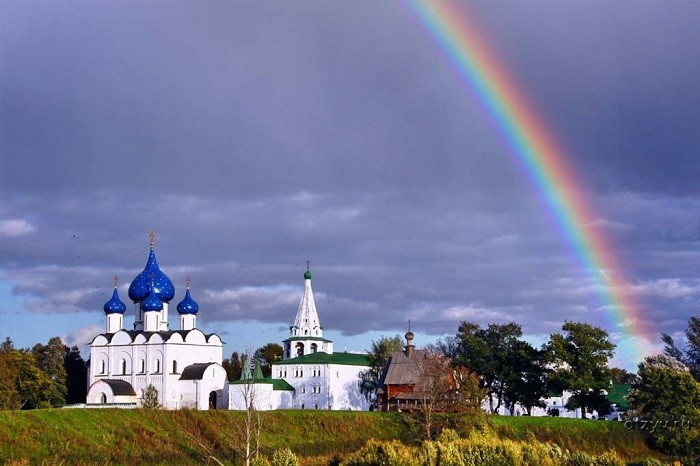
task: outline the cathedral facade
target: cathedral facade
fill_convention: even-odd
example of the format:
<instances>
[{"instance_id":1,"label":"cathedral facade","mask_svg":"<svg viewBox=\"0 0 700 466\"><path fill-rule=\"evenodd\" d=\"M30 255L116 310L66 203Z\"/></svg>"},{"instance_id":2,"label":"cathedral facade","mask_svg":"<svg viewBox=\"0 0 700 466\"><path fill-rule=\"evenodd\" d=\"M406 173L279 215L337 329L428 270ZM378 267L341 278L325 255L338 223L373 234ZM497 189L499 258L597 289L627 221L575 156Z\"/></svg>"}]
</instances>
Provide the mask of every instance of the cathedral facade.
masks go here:
<instances>
[{"instance_id":1,"label":"cathedral facade","mask_svg":"<svg viewBox=\"0 0 700 466\"><path fill-rule=\"evenodd\" d=\"M104 306L106 321L105 332L96 336L91 343L87 405L102 405L141 406L147 387L152 386L157 390L157 404L167 409L209 409L226 408L228 400L228 382L225 369L221 365L223 354L223 344L218 334L204 334L195 324L199 307L192 297L188 281L183 299L177 306L179 329L171 329L169 322L169 306L176 293L172 282L160 269L156 259L153 234L152 233L148 259L145 268L130 284L128 295L134 306L135 318L133 329L125 329L123 318L127 308L119 296L116 277L112 297Z\"/></svg>"}]
</instances>

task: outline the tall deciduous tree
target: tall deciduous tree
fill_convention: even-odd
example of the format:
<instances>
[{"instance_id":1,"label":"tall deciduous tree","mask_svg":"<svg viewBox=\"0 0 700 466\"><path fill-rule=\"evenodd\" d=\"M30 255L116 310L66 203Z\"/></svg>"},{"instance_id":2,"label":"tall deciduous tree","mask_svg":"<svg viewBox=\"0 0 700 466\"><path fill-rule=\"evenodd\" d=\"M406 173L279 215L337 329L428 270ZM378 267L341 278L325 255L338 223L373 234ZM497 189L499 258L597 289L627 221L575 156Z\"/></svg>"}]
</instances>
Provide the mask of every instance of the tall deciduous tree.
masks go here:
<instances>
[{"instance_id":1,"label":"tall deciduous tree","mask_svg":"<svg viewBox=\"0 0 700 466\"><path fill-rule=\"evenodd\" d=\"M359 387L361 392L369 402L376 402L376 392L383 369L393 352L403 350L403 342L399 334L392 337L382 337L377 341L372 341L371 349L369 351L369 356L370 368L360 373Z\"/></svg>"},{"instance_id":2,"label":"tall deciduous tree","mask_svg":"<svg viewBox=\"0 0 700 466\"><path fill-rule=\"evenodd\" d=\"M268 377L271 375L272 367L272 363L282 360L283 354L283 347L276 343L269 343L256 350L253 356L254 360L259 363L264 377Z\"/></svg>"},{"instance_id":3,"label":"tall deciduous tree","mask_svg":"<svg viewBox=\"0 0 700 466\"><path fill-rule=\"evenodd\" d=\"M70 347L72 348L65 347L64 366L66 374L66 403L70 404L83 403L86 401L88 367L86 361L84 361L77 346Z\"/></svg>"},{"instance_id":4,"label":"tall deciduous tree","mask_svg":"<svg viewBox=\"0 0 700 466\"><path fill-rule=\"evenodd\" d=\"M515 323L502 324L490 324L486 329L482 329L478 324L463 321L459 326L457 334L458 346L453 364L464 366L477 373L481 381L481 387L486 390L489 400L489 405L491 412L497 412L504 400L508 381L513 379L513 372L512 363L515 358L522 333L521 326Z\"/></svg>"},{"instance_id":5,"label":"tall deciduous tree","mask_svg":"<svg viewBox=\"0 0 700 466\"><path fill-rule=\"evenodd\" d=\"M45 372L38 367L36 359L32 353L26 350L15 350L10 353L10 359L11 363L16 369L15 387L19 396L18 403L19 409L26 409L47 408L52 406L50 402L53 382Z\"/></svg>"},{"instance_id":6,"label":"tall deciduous tree","mask_svg":"<svg viewBox=\"0 0 700 466\"><path fill-rule=\"evenodd\" d=\"M439 354L425 352L418 356L416 364L417 373L416 382L412 392L417 398L421 405L419 416L422 424L423 438L432 439L434 434L433 427L434 412L443 411L450 405L456 402L456 384L450 362L447 358Z\"/></svg>"},{"instance_id":7,"label":"tall deciduous tree","mask_svg":"<svg viewBox=\"0 0 700 466\"><path fill-rule=\"evenodd\" d=\"M545 351L536 349L526 341L517 341L511 346L507 359L509 369L505 371L504 392L504 398L512 415L516 410L516 403L524 407L528 415L532 414L532 407L546 407L545 402L541 399L547 394L548 384L548 370L546 366Z\"/></svg>"},{"instance_id":8,"label":"tall deciduous tree","mask_svg":"<svg viewBox=\"0 0 700 466\"><path fill-rule=\"evenodd\" d=\"M582 415L585 419L588 410L596 410L600 414L609 414L611 405L607 401L604 391L610 388L611 373L607 365L608 361L613 355L615 346L609 339L607 332L600 328L584 323L566 322L562 328L565 334L552 334L549 344L556 367L554 371L553 380L561 388L573 393L567 404L567 408L572 409L581 408Z\"/></svg>"},{"instance_id":9,"label":"tall deciduous tree","mask_svg":"<svg viewBox=\"0 0 700 466\"><path fill-rule=\"evenodd\" d=\"M685 465L696 464L700 457L700 384L693 377L684 365L670 355L646 357L639 365L638 376L633 384L628 398L630 405L630 413L643 421L651 442L656 448L680 461Z\"/></svg>"},{"instance_id":10,"label":"tall deciduous tree","mask_svg":"<svg viewBox=\"0 0 700 466\"><path fill-rule=\"evenodd\" d=\"M689 368L690 372L694 377L696 381L700 382L700 316L694 316L689 319L688 326L685 331L685 349L684 351L677 347L672 337L667 334L662 334L662 339L665 344L664 353L681 362Z\"/></svg>"},{"instance_id":11,"label":"tall deciduous tree","mask_svg":"<svg viewBox=\"0 0 700 466\"><path fill-rule=\"evenodd\" d=\"M20 409L21 405L20 395L17 389L16 383L19 376L18 369L14 364L14 357L13 352L18 351L14 349L11 339L7 338L0 347L0 410L13 410Z\"/></svg>"},{"instance_id":12,"label":"tall deciduous tree","mask_svg":"<svg viewBox=\"0 0 700 466\"><path fill-rule=\"evenodd\" d=\"M65 346L59 337L51 337L46 345L36 344L31 351L35 358L38 366L48 377L51 382L46 394L45 395L51 406L61 406L65 404L67 391L66 384L66 371L64 366L65 350Z\"/></svg>"}]
</instances>

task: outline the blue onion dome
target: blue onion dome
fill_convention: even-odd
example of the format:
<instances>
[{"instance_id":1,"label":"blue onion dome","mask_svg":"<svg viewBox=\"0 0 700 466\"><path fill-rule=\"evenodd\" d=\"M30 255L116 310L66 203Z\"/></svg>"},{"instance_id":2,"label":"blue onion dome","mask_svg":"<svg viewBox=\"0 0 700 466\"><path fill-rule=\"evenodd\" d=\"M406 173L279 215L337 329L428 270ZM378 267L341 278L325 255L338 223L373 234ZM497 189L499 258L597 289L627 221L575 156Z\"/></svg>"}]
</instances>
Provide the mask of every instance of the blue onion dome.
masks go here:
<instances>
[{"instance_id":1,"label":"blue onion dome","mask_svg":"<svg viewBox=\"0 0 700 466\"><path fill-rule=\"evenodd\" d=\"M106 314L113 314L115 313L124 314L126 310L126 305L120 300L116 286L115 286L113 294L110 300L105 303L103 309Z\"/></svg>"},{"instance_id":2,"label":"blue onion dome","mask_svg":"<svg viewBox=\"0 0 700 466\"><path fill-rule=\"evenodd\" d=\"M142 302L147 298L151 290L152 285L156 295L162 302L168 302L173 299L175 292L174 287L170 279L159 268L155 255L153 244L152 242L148 260L144 269L132 282L128 290L129 298L134 302Z\"/></svg>"},{"instance_id":3,"label":"blue onion dome","mask_svg":"<svg viewBox=\"0 0 700 466\"><path fill-rule=\"evenodd\" d=\"M163 301L158 297L154 287L152 287L146 299L141 302L141 309L143 312L154 311L161 311L163 308Z\"/></svg>"},{"instance_id":4,"label":"blue onion dome","mask_svg":"<svg viewBox=\"0 0 700 466\"><path fill-rule=\"evenodd\" d=\"M186 290L185 296L181 302L177 306L177 312L180 314L197 314L199 307L197 302L192 299L190 292L189 285Z\"/></svg>"}]
</instances>

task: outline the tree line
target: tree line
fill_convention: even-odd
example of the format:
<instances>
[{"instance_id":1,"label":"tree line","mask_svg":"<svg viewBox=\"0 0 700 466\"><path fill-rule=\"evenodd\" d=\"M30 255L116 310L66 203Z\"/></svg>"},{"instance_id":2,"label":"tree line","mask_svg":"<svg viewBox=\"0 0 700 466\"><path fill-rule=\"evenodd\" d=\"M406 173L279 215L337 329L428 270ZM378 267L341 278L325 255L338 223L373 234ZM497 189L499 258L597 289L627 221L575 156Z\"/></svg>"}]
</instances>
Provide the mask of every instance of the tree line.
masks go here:
<instances>
[{"instance_id":1,"label":"tree line","mask_svg":"<svg viewBox=\"0 0 700 466\"><path fill-rule=\"evenodd\" d=\"M0 410L11 410L59 407L68 404L85 403L87 388L87 378L89 363L82 359L78 346L67 347L59 337L51 337L46 345L39 343L30 348L16 348L8 336L0 346Z\"/></svg>"},{"instance_id":2,"label":"tree line","mask_svg":"<svg viewBox=\"0 0 700 466\"><path fill-rule=\"evenodd\" d=\"M606 395L612 384L630 384L627 400L630 407L623 422L630 429L645 430L652 447L671 456L682 464L700 464L700 315L689 319L683 343L679 346L669 335L661 334L665 346L663 354L646 357L639 365L637 374L608 366L615 347L605 330L586 323L566 322L562 327L562 332L551 334L548 342L537 348L522 338L522 327L516 323L480 325L472 322L461 322L456 334L428 345L418 369L418 383L415 389L427 411L421 414L426 438L434 438L435 432L431 431L431 410L437 400L440 409L450 411L479 407L483 399L488 399L489 410L494 414L503 406L513 413L517 404L530 415L533 407L545 407L543 400L547 395L567 390L572 394L565 407L569 409L580 409L584 418L593 411L603 416L611 411ZM369 351L371 367L360 376L360 390L370 399L374 399L383 369L394 351L403 350L402 339L398 335L373 341ZM449 360L451 374L434 376L435 368ZM433 370L424 371L424 365L432 366Z\"/></svg>"}]
</instances>

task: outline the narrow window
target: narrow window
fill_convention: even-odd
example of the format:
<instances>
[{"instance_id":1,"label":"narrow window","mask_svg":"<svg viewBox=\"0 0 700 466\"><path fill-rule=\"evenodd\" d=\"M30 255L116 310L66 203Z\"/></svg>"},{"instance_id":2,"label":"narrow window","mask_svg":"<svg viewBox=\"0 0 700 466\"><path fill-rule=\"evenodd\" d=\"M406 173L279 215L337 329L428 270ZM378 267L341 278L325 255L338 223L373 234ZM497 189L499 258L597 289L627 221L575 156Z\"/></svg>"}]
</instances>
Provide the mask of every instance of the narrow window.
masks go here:
<instances>
[{"instance_id":1,"label":"narrow window","mask_svg":"<svg viewBox=\"0 0 700 466\"><path fill-rule=\"evenodd\" d=\"M175 374L177 374L177 361L174 360L173 363L172 373Z\"/></svg>"},{"instance_id":2,"label":"narrow window","mask_svg":"<svg viewBox=\"0 0 700 466\"><path fill-rule=\"evenodd\" d=\"M105 362L103 359L100 363L100 373L103 374L105 373Z\"/></svg>"},{"instance_id":3,"label":"narrow window","mask_svg":"<svg viewBox=\"0 0 700 466\"><path fill-rule=\"evenodd\" d=\"M160 373L161 368L160 367L160 360L158 359L154 362L156 362L155 367L155 373Z\"/></svg>"},{"instance_id":4,"label":"narrow window","mask_svg":"<svg viewBox=\"0 0 700 466\"><path fill-rule=\"evenodd\" d=\"M312 353L316 353L317 351L317 345L316 343L312 343L311 346L311 351Z\"/></svg>"},{"instance_id":5,"label":"narrow window","mask_svg":"<svg viewBox=\"0 0 700 466\"><path fill-rule=\"evenodd\" d=\"M120 362L120 371L121 375L126 375L126 361L125 359L121 359Z\"/></svg>"},{"instance_id":6,"label":"narrow window","mask_svg":"<svg viewBox=\"0 0 700 466\"><path fill-rule=\"evenodd\" d=\"M141 359L139 363L139 372L143 374L144 372L145 374L145 359Z\"/></svg>"}]
</instances>

